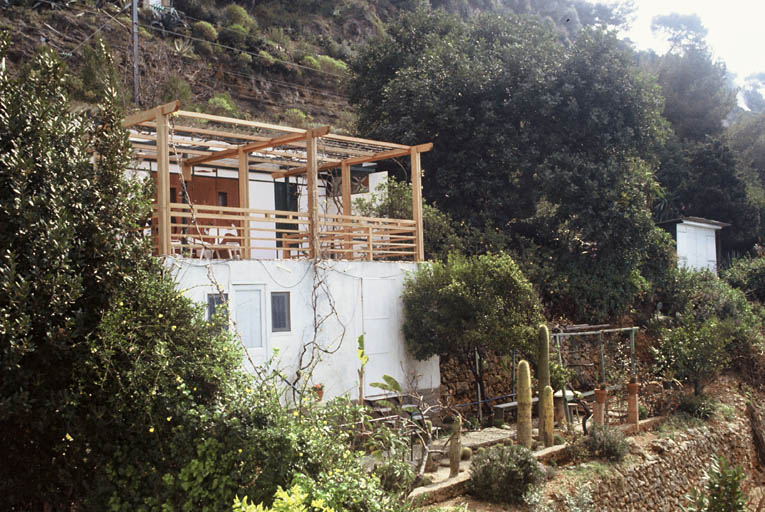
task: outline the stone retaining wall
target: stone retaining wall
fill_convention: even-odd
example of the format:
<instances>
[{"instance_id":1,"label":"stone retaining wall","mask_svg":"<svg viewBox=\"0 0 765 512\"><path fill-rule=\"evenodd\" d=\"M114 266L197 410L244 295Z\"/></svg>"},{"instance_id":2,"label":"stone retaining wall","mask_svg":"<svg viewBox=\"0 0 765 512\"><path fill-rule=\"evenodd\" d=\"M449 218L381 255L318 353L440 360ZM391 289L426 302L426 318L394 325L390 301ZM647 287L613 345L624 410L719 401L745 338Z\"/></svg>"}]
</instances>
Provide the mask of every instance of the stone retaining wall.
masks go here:
<instances>
[{"instance_id":1,"label":"stone retaining wall","mask_svg":"<svg viewBox=\"0 0 765 512\"><path fill-rule=\"evenodd\" d=\"M614 468L613 473L590 482L595 510L624 512L631 511L657 512L681 510L680 505L688 505L685 495L694 487L703 487L703 475L715 454L722 455L743 468L746 475L745 489L752 488L759 473L751 426L747 418L740 415L730 423L722 422L709 423L702 427L674 433L670 437L656 439L643 449L633 445L632 453L636 460L634 464ZM558 502L562 502L562 496L553 496Z\"/></svg>"}]
</instances>

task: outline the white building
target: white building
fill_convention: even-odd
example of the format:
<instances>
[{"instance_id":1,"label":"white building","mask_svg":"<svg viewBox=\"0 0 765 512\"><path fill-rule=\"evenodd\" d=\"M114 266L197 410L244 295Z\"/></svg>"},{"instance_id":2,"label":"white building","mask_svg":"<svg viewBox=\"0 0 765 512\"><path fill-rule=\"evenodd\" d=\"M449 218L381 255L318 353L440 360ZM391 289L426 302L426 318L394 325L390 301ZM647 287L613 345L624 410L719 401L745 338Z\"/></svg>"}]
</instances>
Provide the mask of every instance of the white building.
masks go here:
<instances>
[{"instance_id":1,"label":"white building","mask_svg":"<svg viewBox=\"0 0 765 512\"><path fill-rule=\"evenodd\" d=\"M432 149L432 144L409 146L332 134L328 126L307 130L178 110L178 101L128 116L122 125L129 128L136 161L135 174L150 175L156 184L155 210L145 230L154 243L154 254L166 257L181 291L212 313L225 300L231 323L246 349L245 369L269 363L268 371L279 368L289 382L299 373L311 373L310 384L323 384L327 396L358 396L360 360L357 355L357 339L363 334L368 361L364 377L364 395L380 393L369 385L390 374L404 386L426 392L440 389L439 358L418 362L407 353L402 333L403 312L401 298L405 278L423 259L421 175L420 153ZM369 218L352 215L353 196L370 192L386 173L375 173L373 163L390 158L406 158L411 160L414 219Z\"/></svg>"},{"instance_id":2,"label":"white building","mask_svg":"<svg viewBox=\"0 0 765 512\"><path fill-rule=\"evenodd\" d=\"M718 249L717 242L717 232L723 228L730 225L722 222L695 217L681 217L660 223L661 227L668 230L676 241L677 249L678 266L698 270L706 269L716 273Z\"/></svg>"}]
</instances>

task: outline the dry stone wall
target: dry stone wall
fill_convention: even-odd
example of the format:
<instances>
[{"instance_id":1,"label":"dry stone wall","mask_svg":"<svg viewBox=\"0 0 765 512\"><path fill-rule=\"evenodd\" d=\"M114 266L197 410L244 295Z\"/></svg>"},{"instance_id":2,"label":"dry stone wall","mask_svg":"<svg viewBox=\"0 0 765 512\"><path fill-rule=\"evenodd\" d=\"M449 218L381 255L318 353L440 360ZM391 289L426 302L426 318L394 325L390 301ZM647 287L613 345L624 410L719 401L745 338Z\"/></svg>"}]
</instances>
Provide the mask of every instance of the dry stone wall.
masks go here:
<instances>
[{"instance_id":1,"label":"dry stone wall","mask_svg":"<svg viewBox=\"0 0 765 512\"><path fill-rule=\"evenodd\" d=\"M656 439L644 447L633 446L634 463L615 468L612 474L590 482L594 502L594 510L627 512L632 511L652 512L681 510L681 505L688 505L685 495L694 487L703 487L703 476L714 455L722 455L742 467L747 477L744 489L752 489L760 476L750 422L742 414L733 421L710 423L705 426L675 433L670 437Z\"/></svg>"},{"instance_id":2,"label":"dry stone wall","mask_svg":"<svg viewBox=\"0 0 765 512\"><path fill-rule=\"evenodd\" d=\"M456 357L442 356L440 360L440 370L442 386L442 391L453 403L460 404L476 401L475 380L470 367L459 363ZM484 380L487 396L491 398L513 393L513 372L509 370L512 360L505 365L501 357L493 353L489 353L483 363Z\"/></svg>"}]
</instances>

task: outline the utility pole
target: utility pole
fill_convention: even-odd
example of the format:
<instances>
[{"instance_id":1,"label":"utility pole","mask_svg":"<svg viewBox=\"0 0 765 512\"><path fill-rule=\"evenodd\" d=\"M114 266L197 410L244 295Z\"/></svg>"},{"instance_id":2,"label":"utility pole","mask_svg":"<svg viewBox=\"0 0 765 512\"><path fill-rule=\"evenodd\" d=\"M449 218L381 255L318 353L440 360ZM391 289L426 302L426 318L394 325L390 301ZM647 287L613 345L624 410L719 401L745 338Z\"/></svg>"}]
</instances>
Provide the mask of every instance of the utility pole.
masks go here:
<instances>
[{"instance_id":1,"label":"utility pole","mask_svg":"<svg viewBox=\"0 0 765 512\"><path fill-rule=\"evenodd\" d=\"M133 91L134 103L138 106L138 51L138 0L132 0L132 22L133 44Z\"/></svg>"}]
</instances>

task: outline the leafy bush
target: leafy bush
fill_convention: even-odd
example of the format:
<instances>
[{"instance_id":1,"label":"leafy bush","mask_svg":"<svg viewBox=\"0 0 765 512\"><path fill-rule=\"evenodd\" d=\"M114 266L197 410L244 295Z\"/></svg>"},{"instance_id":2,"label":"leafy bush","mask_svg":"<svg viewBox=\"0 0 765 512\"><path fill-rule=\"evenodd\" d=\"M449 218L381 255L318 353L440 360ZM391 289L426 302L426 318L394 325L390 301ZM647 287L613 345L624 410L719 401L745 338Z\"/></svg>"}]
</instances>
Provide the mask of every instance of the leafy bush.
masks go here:
<instances>
[{"instance_id":1,"label":"leafy bush","mask_svg":"<svg viewBox=\"0 0 765 512\"><path fill-rule=\"evenodd\" d=\"M218 37L219 41L224 45L235 48L243 48L248 36L248 30L241 25L231 25L231 26L224 28L220 33Z\"/></svg>"},{"instance_id":2,"label":"leafy bush","mask_svg":"<svg viewBox=\"0 0 765 512\"><path fill-rule=\"evenodd\" d=\"M237 64L240 69L245 71L249 70L253 60L252 56L249 53L241 52L237 55L236 60Z\"/></svg>"},{"instance_id":3,"label":"leafy bush","mask_svg":"<svg viewBox=\"0 0 765 512\"><path fill-rule=\"evenodd\" d=\"M229 4L224 10L223 16L227 26L238 25L245 27L248 31L257 25L255 21L244 8L236 4Z\"/></svg>"},{"instance_id":4,"label":"leafy bush","mask_svg":"<svg viewBox=\"0 0 765 512\"><path fill-rule=\"evenodd\" d=\"M301 59L301 63L302 65L313 69L318 70L320 69L320 65L318 61L314 56L308 55Z\"/></svg>"},{"instance_id":5,"label":"leafy bush","mask_svg":"<svg viewBox=\"0 0 765 512\"><path fill-rule=\"evenodd\" d=\"M713 317L706 320L701 323L691 317L684 317L680 326L670 329L661 329L659 345L652 349L656 363L655 369L661 375L689 382L693 385L695 394L699 395L707 382L714 377L731 360L726 348L731 341L726 332L726 324Z\"/></svg>"},{"instance_id":6,"label":"leafy bush","mask_svg":"<svg viewBox=\"0 0 765 512\"><path fill-rule=\"evenodd\" d=\"M331 57L327 55L318 55L316 58L320 69L325 72L335 75L345 75L348 71L348 67L346 63L340 60Z\"/></svg>"},{"instance_id":7,"label":"leafy bush","mask_svg":"<svg viewBox=\"0 0 765 512\"><path fill-rule=\"evenodd\" d=\"M611 461L618 462L622 461L629 451L629 446L620 430L604 425L593 424L589 433L584 439L584 445L593 456L603 458Z\"/></svg>"},{"instance_id":8,"label":"leafy bush","mask_svg":"<svg viewBox=\"0 0 765 512\"><path fill-rule=\"evenodd\" d=\"M424 359L437 354L472 358L475 348L495 350L506 354L513 348L532 350L536 334L536 327L542 320L540 303L533 289L510 256L503 254L487 254L475 257L450 256L446 262L421 266L414 275L406 281L403 296L405 319L403 329L408 348L417 359Z\"/></svg>"},{"instance_id":9,"label":"leafy bush","mask_svg":"<svg viewBox=\"0 0 765 512\"><path fill-rule=\"evenodd\" d=\"M714 456L711 465L706 473L707 479L707 485L704 491L693 490L687 497L691 504L686 510L690 512L742 512L746 510L746 497L740 487L745 478L744 470L739 465L731 466L725 457Z\"/></svg>"},{"instance_id":10,"label":"leafy bush","mask_svg":"<svg viewBox=\"0 0 765 512\"><path fill-rule=\"evenodd\" d=\"M236 117L239 116L240 112L239 108L229 93L220 93L215 95L208 100L208 105L214 114Z\"/></svg>"},{"instance_id":11,"label":"leafy bush","mask_svg":"<svg viewBox=\"0 0 765 512\"><path fill-rule=\"evenodd\" d=\"M260 50L258 53L258 60L261 65L268 66L272 66L276 61L274 57L265 50Z\"/></svg>"},{"instance_id":12,"label":"leafy bush","mask_svg":"<svg viewBox=\"0 0 765 512\"><path fill-rule=\"evenodd\" d=\"M218 38L218 34L217 30L213 26L213 25L205 21L199 21L192 24L192 35L197 38L210 42L215 42Z\"/></svg>"},{"instance_id":13,"label":"leafy bush","mask_svg":"<svg viewBox=\"0 0 765 512\"><path fill-rule=\"evenodd\" d=\"M744 258L736 260L729 268L722 273L722 277L732 286L744 292L748 298L761 302L765 302L765 257L759 257L755 258Z\"/></svg>"},{"instance_id":14,"label":"leafy bush","mask_svg":"<svg viewBox=\"0 0 765 512\"><path fill-rule=\"evenodd\" d=\"M468 485L468 492L473 495L492 502L520 504L527 493L542 483L544 476L539 464L533 454L527 449L518 445L510 446L497 446L481 450L473 457L470 470L470 479Z\"/></svg>"},{"instance_id":15,"label":"leafy bush","mask_svg":"<svg viewBox=\"0 0 765 512\"><path fill-rule=\"evenodd\" d=\"M716 408L715 401L710 397L701 393L700 395L685 395L680 398L678 406L678 410L692 416L703 420L707 420L714 416Z\"/></svg>"},{"instance_id":16,"label":"leafy bush","mask_svg":"<svg viewBox=\"0 0 765 512\"><path fill-rule=\"evenodd\" d=\"M301 110L297 108L289 108L284 113L284 118L286 123L291 126L300 127L304 127L307 123L309 121L309 117Z\"/></svg>"},{"instance_id":17,"label":"leafy bush","mask_svg":"<svg viewBox=\"0 0 765 512\"><path fill-rule=\"evenodd\" d=\"M173 73L169 75L163 86L161 97L163 102L169 102L177 99L181 101L182 105L186 106L192 101L192 95L191 88L188 82L179 75Z\"/></svg>"}]
</instances>

